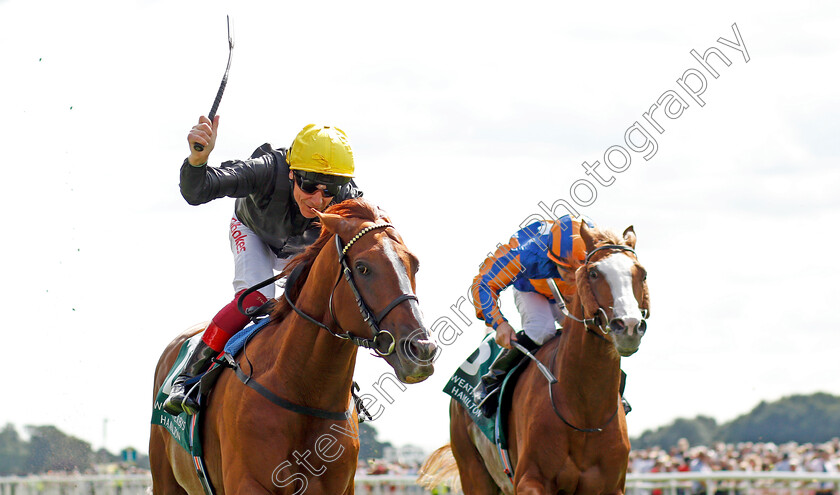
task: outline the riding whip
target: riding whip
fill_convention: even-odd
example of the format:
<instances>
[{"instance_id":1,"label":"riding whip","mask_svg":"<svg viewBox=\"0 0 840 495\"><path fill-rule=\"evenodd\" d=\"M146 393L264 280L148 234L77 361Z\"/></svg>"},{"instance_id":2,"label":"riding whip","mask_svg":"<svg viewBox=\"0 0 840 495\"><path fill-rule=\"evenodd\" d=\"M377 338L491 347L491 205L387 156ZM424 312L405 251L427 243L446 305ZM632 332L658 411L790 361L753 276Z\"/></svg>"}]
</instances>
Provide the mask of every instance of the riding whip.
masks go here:
<instances>
[{"instance_id":1,"label":"riding whip","mask_svg":"<svg viewBox=\"0 0 840 495\"><path fill-rule=\"evenodd\" d=\"M229 48L229 56L226 69L216 96L208 117L212 124L226 86L231 63L232 51L234 44L233 37L231 31L229 14L227 17L228 40ZM204 150L204 146L198 143L193 143L193 147L195 150L200 152Z\"/></svg>"},{"instance_id":2,"label":"riding whip","mask_svg":"<svg viewBox=\"0 0 840 495\"><path fill-rule=\"evenodd\" d=\"M558 380L547 367L526 348L517 342L511 339L511 345L527 356L527 357L535 362L539 370L551 384L557 383Z\"/></svg>"}]
</instances>

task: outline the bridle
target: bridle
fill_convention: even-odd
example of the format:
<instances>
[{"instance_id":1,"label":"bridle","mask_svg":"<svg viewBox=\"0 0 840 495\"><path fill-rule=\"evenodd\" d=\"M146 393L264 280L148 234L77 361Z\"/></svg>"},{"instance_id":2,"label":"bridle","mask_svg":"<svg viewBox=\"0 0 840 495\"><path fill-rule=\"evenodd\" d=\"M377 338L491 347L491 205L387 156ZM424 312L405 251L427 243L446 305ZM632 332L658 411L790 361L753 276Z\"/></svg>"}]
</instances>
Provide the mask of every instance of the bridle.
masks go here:
<instances>
[{"instance_id":1,"label":"bridle","mask_svg":"<svg viewBox=\"0 0 840 495\"><path fill-rule=\"evenodd\" d=\"M362 317L372 331L372 338L359 337L346 331L338 332L304 312L291 301L288 291L283 292L287 302L294 311L308 321L327 331L334 336L341 339L347 340L360 347L371 349L381 356L388 356L394 352L396 344L396 339L390 331L381 329L380 324L389 313L397 306L407 300L418 300L417 295L404 293L398 296L392 301L380 312L373 314L359 291L352 274L348 261L347 252L364 235L376 229L393 228L391 223L381 223L366 227L359 232L345 245L338 234L335 234L335 244L337 251L340 265L338 277L330 295L329 303L331 318L337 323L333 302L335 292L343 276L352 291ZM304 266L300 265L292 271L287 280L286 287L292 286L303 270ZM383 351L382 347L383 342L380 338L385 334L391 341Z\"/></svg>"},{"instance_id":2,"label":"bridle","mask_svg":"<svg viewBox=\"0 0 840 495\"><path fill-rule=\"evenodd\" d=\"M586 318L586 309L581 300L581 307L583 318L577 318L567 310L564 300L553 279L549 279L548 282L553 295L562 313L567 317L584 325L588 332L603 340L608 340L605 336L611 332L609 325L609 319L607 314L603 307L599 304L591 318ZM582 267L586 267L595 253L606 250L617 250L631 253L635 258L637 256L633 248L625 245L613 244L607 244L598 247L587 253L583 263ZM647 308L640 308L642 315L642 319L639 324L644 330L649 312ZM600 330L600 334L594 330Z\"/></svg>"},{"instance_id":3,"label":"bridle","mask_svg":"<svg viewBox=\"0 0 840 495\"><path fill-rule=\"evenodd\" d=\"M603 307L599 304L597 309L591 318L586 318L586 309L581 300L582 319L574 316L566 308L564 299L553 279L548 279L548 285L561 311L566 317L583 324L588 332L603 340L610 342L606 337L611 331L609 324L609 319ZM589 433L602 432L612 421L617 415L621 403L601 427L593 428L580 428L569 422L560 412L554 399L552 385L557 382L556 377L553 381L549 379L548 387L550 402L555 413L566 425L579 432ZM606 250L617 250L631 253L636 257L635 251L629 246L614 244L608 244L597 247L586 254L582 267L586 267L595 253ZM646 322L649 312L647 308L640 308L642 315L642 320L639 324L641 329L646 327ZM554 369L554 365L556 357L556 352L551 359L550 369ZM594 330L600 330L600 334Z\"/></svg>"},{"instance_id":4,"label":"bridle","mask_svg":"<svg viewBox=\"0 0 840 495\"><path fill-rule=\"evenodd\" d=\"M380 356L388 356L394 352L396 344L393 334L387 330L381 330L379 326L384 318L398 305L407 300L419 300L414 294L402 294L398 296L381 311L374 315L362 297L354 281L347 257L347 253L353 244L371 230L393 227L391 223L382 223L366 227L359 232L344 246L339 234L335 234L335 243L338 254L340 266L338 277L330 295L329 305L332 319L337 322L333 307L334 293L343 275L353 293L363 319L372 330L372 338L359 337L348 332L337 332L305 313L292 302L287 291L284 291L285 299L293 310L308 321L327 331L335 337L349 341L358 346L372 349ZM352 407L345 412L333 412L305 406L293 403L273 393L244 372L232 356L226 354L220 364L232 368L239 379L274 404L296 413L336 421L352 419ZM258 308L242 309L243 302L247 295L280 279L282 274L264 281L243 292L238 299L237 305L241 313L250 316L264 313L273 303L273 299ZM306 265L300 263L287 278L286 287L291 287L300 276ZM355 383L351 391L356 408L368 415L363 402L355 393L359 388ZM380 350L382 334L390 337L390 342L386 350Z\"/></svg>"}]
</instances>

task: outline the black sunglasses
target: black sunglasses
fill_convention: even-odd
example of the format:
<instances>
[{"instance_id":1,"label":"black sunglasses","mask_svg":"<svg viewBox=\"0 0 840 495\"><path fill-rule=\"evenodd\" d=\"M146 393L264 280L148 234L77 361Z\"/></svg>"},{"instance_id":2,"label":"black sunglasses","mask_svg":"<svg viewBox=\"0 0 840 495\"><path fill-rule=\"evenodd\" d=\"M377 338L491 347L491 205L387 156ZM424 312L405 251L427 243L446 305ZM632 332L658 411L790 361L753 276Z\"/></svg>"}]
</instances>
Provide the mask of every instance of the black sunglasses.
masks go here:
<instances>
[{"instance_id":1,"label":"black sunglasses","mask_svg":"<svg viewBox=\"0 0 840 495\"><path fill-rule=\"evenodd\" d=\"M339 192L341 188L341 185L335 184L328 184L305 178L295 172L295 179L298 186L305 194L313 194L320 191L325 198L336 196ZM319 188L323 185L324 189Z\"/></svg>"}]
</instances>

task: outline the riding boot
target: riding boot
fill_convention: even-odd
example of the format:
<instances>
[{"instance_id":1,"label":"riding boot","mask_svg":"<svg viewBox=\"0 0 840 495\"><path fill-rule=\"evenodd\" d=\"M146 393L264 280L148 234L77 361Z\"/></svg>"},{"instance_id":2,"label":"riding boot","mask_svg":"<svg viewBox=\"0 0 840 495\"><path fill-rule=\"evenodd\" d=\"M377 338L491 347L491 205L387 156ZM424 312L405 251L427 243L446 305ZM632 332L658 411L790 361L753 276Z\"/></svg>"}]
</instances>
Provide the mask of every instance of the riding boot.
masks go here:
<instances>
[{"instance_id":1,"label":"riding boot","mask_svg":"<svg viewBox=\"0 0 840 495\"><path fill-rule=\"evenodd\" d=\"M237 300L244 290L237 293L233 300L221 309L214 317L206 329L202 338L189 357L184 369L180 375L174 380L171 392L163 407L166 412L176 415L182 412L193 415L198 411L199 407L195 400L187 395L185 382L201 373L208 364L209 359L221 353L230 338L245 327L250 319L238 311ZM253 292L244 298L244 308L250 308L254 306L260 306L267 302L267 298L259 292Z\"/></svg>"},{"instance_id":2,"label":"riding boot","mask_svg":"<svg viewBox=\"0 0 840 495\"><path fill-rule=\"evenodd\" d=\"M168 414L177 415L184 411L191 416L198 412L199 406L195 400L187 395L187 391L185 386L185 382L199 375L205 368L211 358L219 354L219 352L215 350L202 340L200 340L188 358L185 367L174 381L169 396L162 407Z\"/></svg>"},{"instance_id":3,"label":"riding boot","mask_svg":"<svg viewBox=\"0 0 840 495\"><path fill-rule=\"evenodd\" d=\"M515 347L508 349L503 349L491 365L487 373L481 377L481 381L473 393L473 400L485 417L491 417L495 414L498 403L498 396L506 374L517 365L525 355ZM517 336L517 342L530 351L536 350L539 346L523 333L519 332Z\"/></svg>"}]
</instances>

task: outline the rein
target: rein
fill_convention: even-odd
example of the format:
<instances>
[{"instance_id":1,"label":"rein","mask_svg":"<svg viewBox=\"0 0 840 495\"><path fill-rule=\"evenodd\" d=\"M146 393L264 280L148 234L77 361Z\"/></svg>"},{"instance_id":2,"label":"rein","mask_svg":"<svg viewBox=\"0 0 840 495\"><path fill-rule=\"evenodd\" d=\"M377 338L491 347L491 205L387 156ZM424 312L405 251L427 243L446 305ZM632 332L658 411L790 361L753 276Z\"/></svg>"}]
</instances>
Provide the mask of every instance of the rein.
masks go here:
<instances>
[{"instance_id":1,"label":"rein","mask_svg":"<svg viewBox=\"0 0 840 495\"><path fill-rule=\"evenodd\" d=\"M344 246L339 235L335 234L335 243L339 258L340 267L338 277L330 295L329 306L332 319L336 321L333 302L334 295L343 274L344 278L351 289L362 317L372 331L373 338L360 337L347 332L340 333L305 313L292 302L287 292L283 291L287 302L294 311L308 321L327 331L335 337L349 341L358 346L374 350L380 356L387 356L395 352L396 340L391 332L378 328L382 321L396 306L407 300L419 300L414 294L402 294L398 296L381 311L374 316L362 297L354 280L347 259L347 253L352 245L368 232L376 229L394 227L389 222L365 227ZM303 271L303 265L300 265L293 270L288 279L286 285L291 286ZM388 335L390 342L385 350L381 350L382 342L379 338L383 335Z\"/></svg>"},{"instance_id":2,"label":"rein","mask_svg":"<svg viewBox=\"0 0 840 495\"><path fill-rule=\"evenodd\" d=\"M339 333L304 312L293 303L284 289L284 295L289 306L307 321L325 330L337 338L348 340L357 346L372 349L380 356L386 356L395 352L396 340L391 332L378 328L382 321L396 306L407 300L419 300L414 294L402 294L398 296L381 311L374 316L360 293L355 283L347 259L347 253L352 245L368 232L376 229L394 227L389 223L381 223L364 228L351 239L347 244L343 245L339 235L335 236L340 266L338 277L330 295L329 304L331 316L335 322L333 299L335 291L343 275L351 289L363 319L372 330L373 338L360 337L347 332ZM348 420L352 418L353 406L345 412L332 412L293 403L277 395L253 379L251 375L245 373L233 357L226 354L220 364L232 368L240 381L276 405L296 413L336 421ZM270 301L259 307L243 309L243 301L247 295L280 279L280 274L246 290L237 300L238 310L249 317L262 313L273 305L274 301ZM371 419L370 413L365 408L363 402L355 393L359 386L354 382L351 392L357 410L364 413ZM291 272L284 286L291 287L300 276L306 265L300 264ZM380 337L384 334L391 339L386 350L380 350L381 342Z\"/></svg>"},{"instance_id":3,"label":"rein","mask_svg":"<svg viewBox=\"0 0 840 495\"><path fill-rule=\"evenodd\" d=\"M599 305L592 318L585 318L586 310L581 300L581 308L584 318L577 318L568 311L561 293L553 279L548 279L548 285L560 310L566 317L583 324L587 331L593 335L605 341L610 342L606 337L611 331L608 324L608 318L605 310ZM617 415L620 404L620 398L615 410L608 420L598 428L580 428L569 422L560 412L554 399L552 384L557 382L556 377L553 381L548 378L548 389L550 401L555 414L568 426L577 431L587 433L602 432L613 420ZM596 248L586 254L582 267L588 265L593 255L599 251L608 250L617 250L629 252L636 256L635 251L629 246L613 244L607 244ZM554 370L557 354L553 353L549 369ZM647 317L648 311L645 307L642 311L643 323ZM600 329L600 334L593 329Z\"/></svg>"},{"instance_id":4,"label":"rein","mask_svg":"<svg viewBox=\"0 0 840 495\"><path fill-rule=\"evenodd\" d=\"M576 426L571 423L562 415L557 407L553 394L553 390L551 381L549 381L548 388L551 405L555 413L566 425L579 432L589 433L602 432L612 421L616 417L620 403L620 399L615 411L605 423L599 427L595 428L581 428ZM556 353L552 354L551 369L554 369L556 358Z\"/></svg>"},{"instance_id":5,"label":"rein","mask_svg":"<svg viewBox=\"0 0 840 495\"><path fill-rule=\"evenodd\" d=\"M553 279L548 279L548 284L560 310L565 316L580 323L584 324L585 328L595 336L603 340L608 341L605 336L612 332L608 325L609 319L603 307L599 305L592 318L585 318L586 310L581 300L581 307L584 317L581 319L576 317L569 312L566 306L562 295ZM612 244L600 246L587 253L582 266L588 265L592 256L596 253L603 250L617 250L629 252L637 257L636 253L633 248L624 245ZM643 318L640 324L645 324L648 313L647 308L640 308L642 313ZM594 331L594 329L600 330L601 334Z\"/></svg>"}]
</instances>

